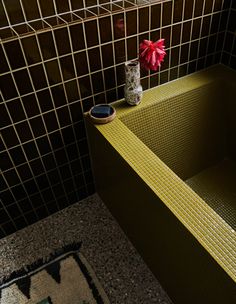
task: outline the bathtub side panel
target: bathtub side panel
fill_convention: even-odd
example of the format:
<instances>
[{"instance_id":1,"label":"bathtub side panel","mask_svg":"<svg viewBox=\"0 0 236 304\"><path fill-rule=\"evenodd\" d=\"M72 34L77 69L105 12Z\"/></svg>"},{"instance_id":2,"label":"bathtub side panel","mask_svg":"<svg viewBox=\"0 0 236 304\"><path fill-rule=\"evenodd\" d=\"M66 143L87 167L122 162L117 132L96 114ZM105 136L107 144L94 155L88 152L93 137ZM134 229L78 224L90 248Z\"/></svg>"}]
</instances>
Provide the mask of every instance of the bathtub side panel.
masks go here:
<instances>
[{"instance_id":1,"label":"bathtub side panel","mask_svg":"<svg viewBox=\"0 0 236 304\"><path fill-rule=\"evenodd\" d=\"M189 232L179 221L136 173L131 168L96 128L88 122L88 126L89 139L96 185L96 190L120 225L152 271L163 286L175 304L185 304L234 303L236 300L236 285L232 280Z\"/></svg>"}]
</instances>

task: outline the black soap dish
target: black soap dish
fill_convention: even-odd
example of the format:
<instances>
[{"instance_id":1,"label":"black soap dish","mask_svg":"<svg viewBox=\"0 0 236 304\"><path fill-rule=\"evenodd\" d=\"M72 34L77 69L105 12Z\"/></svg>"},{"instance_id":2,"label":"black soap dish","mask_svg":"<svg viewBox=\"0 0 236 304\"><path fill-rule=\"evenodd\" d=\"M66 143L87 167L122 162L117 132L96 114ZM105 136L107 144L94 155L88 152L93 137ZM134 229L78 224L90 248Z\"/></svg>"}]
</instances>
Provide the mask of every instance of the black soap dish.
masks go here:
<instances>
[{"instance_id":1,"label":"black soap dish","mask_svg":"<svg viewBox=\"0 0 236 304\"><path fill-rule=\"evenodd\" d=\"M98 104L100 105L96 105L90 109L89 114L90 117L93 122L99 124L103 124L107 123L111 121L115 118L116 114L116 113L115 109L111 106L107 104Z\"/></svg>"}]
</instances>

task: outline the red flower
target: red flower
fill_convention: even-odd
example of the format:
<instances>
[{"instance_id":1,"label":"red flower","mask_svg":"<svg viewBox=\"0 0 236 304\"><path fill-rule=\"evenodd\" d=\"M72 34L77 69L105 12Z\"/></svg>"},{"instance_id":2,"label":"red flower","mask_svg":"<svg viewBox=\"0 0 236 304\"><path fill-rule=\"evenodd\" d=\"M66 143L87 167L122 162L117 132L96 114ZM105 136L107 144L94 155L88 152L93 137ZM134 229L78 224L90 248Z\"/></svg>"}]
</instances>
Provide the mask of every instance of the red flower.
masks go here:
<instances>
[{"instance_id":1,"label":"red flower","mask_svg":"<svg viewBox=\"0 0 236 304\"><path fill-rule=\"evenodd\" d=\"M156 71L161 65L161 61L162 63L164 59L165 54L166 55L164 43L164 39L159 39L158 41L154 42L148 40L144 40L140 45L140 50L139 59L142 67L143 67L147 70L152 70Z\"/></svg>"}]
</instances>

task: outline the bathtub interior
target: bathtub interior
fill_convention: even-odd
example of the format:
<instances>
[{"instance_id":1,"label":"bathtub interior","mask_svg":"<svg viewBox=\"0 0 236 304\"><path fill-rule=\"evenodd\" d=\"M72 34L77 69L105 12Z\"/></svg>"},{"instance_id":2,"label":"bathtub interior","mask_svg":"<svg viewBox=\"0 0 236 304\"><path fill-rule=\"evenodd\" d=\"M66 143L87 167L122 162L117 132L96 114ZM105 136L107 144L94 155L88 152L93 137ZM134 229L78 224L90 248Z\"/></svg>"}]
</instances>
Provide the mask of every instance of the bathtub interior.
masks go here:
<instances>
[{"instance_id":1,"label":"bathtub interior","mask_svg":"<svg viewBox=\"0 0 236 304\"><path fill-rule=\"evenodd\" d=\"M218 80L207 82L203 85L159 101L150 104L145 107L136 109L127 114L121 115L120 120L159 158L176 174L184 181L215 211L236 231L236 119L236 111L235 90L233 82Z\"/></svg>"}]
</instances>

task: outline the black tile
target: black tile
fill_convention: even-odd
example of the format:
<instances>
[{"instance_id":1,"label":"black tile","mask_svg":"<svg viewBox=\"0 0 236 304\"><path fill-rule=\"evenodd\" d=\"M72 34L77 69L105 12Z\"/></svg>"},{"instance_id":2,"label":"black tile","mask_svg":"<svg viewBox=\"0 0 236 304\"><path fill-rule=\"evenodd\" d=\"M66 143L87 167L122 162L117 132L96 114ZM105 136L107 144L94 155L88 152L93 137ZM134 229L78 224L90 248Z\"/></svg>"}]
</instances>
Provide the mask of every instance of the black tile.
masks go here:
<instances>
[{"instance_id":1,"label":"black tile","mask_svg":"<svg viewBox=\"0 0 236 304\"><path fill-rule=\"evenodd\" d=\"M27 193L29 196L34 194L38 192L39 191L36 183L34 179L30 179L32 180L25 181L24 184L25 189L27 192Z\"/></svg>"},{"instance_id":2,"label":"black tile","mask_svg":"<svg viewBox=\"0 0 236 304\"><path fill-rule=\"evenodd\" d=\"M44 169L41 159L37 159L30 161L30 166L33 172L33 173L35 176L45 173L44 170Z\"/></svg>"},{"instance_id":3,"label":"black tile","mask_svg":"<svg viewBox=\"0 0 236 304\"><path fill-rule=\"evenodd\" d=\"M183 0L177 0L179 1L174 1L174 12L173 21L174 23L182 21L182 17L183 5Z\"/></svg>"},{"instance_id":4,"label":"black tile","mask_svg":"<svg viewBox=\"0 0 236 304\"><path fill-rule=\"evenodd\" d=\"M40 191L43 189L49 188L50 186L48 179L46 174L42 174L42 175L36 177L35 179L38 187L39 187Z\"/></svg>"},{"instance_id":5,"label":"black tile","mask_svg":"<svg viewBox=\"0 0 236 304\"><path fill-rule=\"evenodd\" d=\"M1 14L0 23L0 27L4 27L9 25L8 22L6 15L4 11L3 5L1 1L0 3L0 8Z\"/></svg>"},{"instance_id":6,"label":"black tile","mask_svg":"<svg viewBox=\"0 0 236 304\"><path fill-rule=\"evenodd\" d=\"M17 96L18 94L16 90L16 88L12 78L11 74L5 74L7 75L0 76L0 86L3 96L5 100L11 99Z\"/></svg>"},{"instance_id":7,"label":"black tile","mask_svg":"<svg viewBox=\"0 0 236 304\"><path fill-rule=\"evenodd\" d=\"M189 44L187 44L189 43L185 44L181 46L181 50L180 63L183 64L181 63L186 63L188 61L189 49Z\"/></svg>"},{"instance_id":8,"label":"black tile","mask_svg":"<svg viewBox=\"0 0 236 304\"><path fill-rule=\"evenodd\" d=\"M127 33L125 34L128 36L132 35L137 34L137 10L131 10L133 11L128 11L126 14L126 29Z\"/></svg>"},{"instance_id":9,"label":"black tile","mask_svg":"<svg viewBox=\"0 0 236 304\"><path fill-rule=\"evenodd\" d=\"M44 17L49 16L55 15L54 5L53 4L53 0L49 0L45 1L43 0L39 0L41 10L42 14Z\"/></svg>"},{"instance_id":10,"label":"black tile","mask_svg":"<svg viewBox=\"0 0 236 304\"><path fill-rule=\"evenodd\" d=\"M101 68L101 64L99 48L97 47L98 48L94 48L88 51L89 59L90 68L91 72L98 70L102 69Z\"/></svg>"},{"instance_id":11,"label":"black tile","mask_svg":"<svg viewBox=\"0 0 236 304\"><path fill-rule=\"evenodd\" d=\"M49 214L45 206L43 205L42 205L36 209L35 210L36 213L39 219L42 219L48 216Z\"/></svg>"},{"instance_id":12,"label":"black tile","mask_svg":"<svg viewBox=\"0 0 236 304\"><path fill-rule=\"evenodd\" d=\"M219 0L215 0L214 7L214 11L220 11L222 8L222 2L226 2L227 1Z\"/></svg>"},{"instance_id":13,"label":"black tile","mask_svg":"<svg viewBox=\"0 0 236 304\"><path fill-rule=\"evenodd\" d=\"M0 109L1 117L0 124L0 128L2 128L6 126L11 124L10 116L9 115L7 111L6 107L4 103L0 103Z\"/></svg>"},{"instance_id":14,"label":"black tile","mask_svg":"<svg viewBox=\"0 0 236 304\"><path fill-rule=\"evenodd\" d=\"M40 114L40 109L39 109L35 95L36 94L33 94L22 97L23 105L24 107L28 118L35 116L39 114Z\"/></svg>"},{"instance_id":15,"label":"black tile","mask_svg":"<svg viewBox=\"0 0 236 304\"><path fill-rule=\"evenodd\" d=\"M6 183L4 177L3 179L3 175L0 175L0 191L2 191L8 188L7 184Z\"/></svg>"},{"instance_id":16,"label":"black tile","mask_svg":"<svg viewBox=\"0 0 236 304\"><path fill-rule=\"evenodd\" d=\"M1 73L7 72L9 69L8 63L7 63L5 55L3 51L3 48L1 44L0 47L0 57L1 59L0 72Z\"/></svg>"},{"instance_id":17,"label":"black tile","mask_svg":"<svg viewBox=\"0 0 236 304\"><path fill-rule=\"evenodd\" d=\"M70 103L74 101L76 101L80 99L78 88L77 81L75 80L70 81L65 83L65 88L67 96L68 103ZM61 94L61 100L63 100L63 94ZM66 103L65 99L64 101L64 105Z\"/></svg>"},{"instance_id":18,"label":"black tile","mask_svg":"<svg viewBox=\"0 0 236 304\"><path fill-rule=\"evenodd\" d=\"M79 121L81 122L76 123L74 127L75 127L75 132L78 140L82 140L81 139L86 137L86 133L84 121Z\"/></svg>"},{"instance_id":19,"label":"black tile","mask_svg":"<svg viewBox=\"0 0 236 304\"><path fill-rule=\"evenodd\" d=\"M207 36L209 32L210 26L210 20L211 20L210 16L207 16L203 18L202 28L201 33L201 37Z\"/></svg>"},{"instance_id":20,"label":"black tile","mask_svg":"<svg viewBox=\"0 0 236 304\"><path fill-rule=\"evenodd\" d=\"M8 190L4 190L6 191L1 192L1 198L3 205L3 206L7 206L16 202L16 200L13 195L12 191Z\"/></svg>"},{"instance_id":21,"label":"black tile","mask_svg":"<svg viewBox=\"0 0 236 304\"><path fill-rule=\"evenodd\" d=\"M66 97L64 91L63 85L58 85L56 86L51 88L52 96L53 94L53 100L56 108L57 107L64 105L66 102Z\"/></svg>"},{"instance_id":22,"label":"black tile","mask_svg":"<svg viewBox=\"0 0 236 304\"><path fill-rule=\"evenodd\" d=\"M194 16L195 17L201 16L202 15L203 7L205 1L203 0L198 0L196 1L195 1Z\"/></svg>"},{"instance_id":23,"label":"black tile","mask_svg":"<svg viewBox=\"0 0 236 304\"><path fill-rule=\"evenodd\" d=\"M172 7L172 2L168 1L170 2L167 2L163 3L162 21L162 26L166 26L170 24L171 24Z\"/></svg>"},{"instance_id":24,"label":"black tile","mask_svg":"<svg viewBox=\"0 0 236 304\"><path fill-rule=\"evenodd\" d=\"M113 57L114 57L113 51L112 44L109 44L102 46L102 54L103 66L104 68L114 65Z\"/></svg>"},{"instance_id":25,"label":"black tile","mask_svg":"<svg viewBox=\"0 0 236 304\"><path fill-rule=\"evenodd\" d=\"M143 8L141 8L138 10L139 14L139 33L144 32L149 30L149 8L147 7ZM128 32L128 29L127 30Z\"/></svg>"},{"instance_id":26,"label":"black tile","mask_svg":"<svg viewBox=\"0 0 236 304\"><path fill-rule=\"evenodd\" d=\"M6 222L8 223L4 223L2 226L3 230L5 231L7 235L14 233L16 230L16 229L13 223L11 222Z\"/></svg>"},{"instance_id":27,"label":"black tile","mask_svg":"<svg viewBox=\"0 0 236 304\"><path fill-rule=\"evenodd\" d=\"M81 158L82 162L83 169L84 171L91 170L91 165L89 156L85 156ZM76 173L80 173L80 172L78 169L75 173L76 175ZM79 163L77 168L79 169Z\"/></svg>"},{"instance_id":28,"label":"black tile","mask_svg":"<svg viewBox=\"0 0 236 304\"><path fill-rule=\"evenodd\" d=\"M63 142L64 140L65 145L70 144L75 141L74 132L73 127L69 125L69 126L66 127L61 130L62 132Z\"/></svg>"},{"instance_id":29,"label":"black tile","mask_svg":"<svg viewBox=\"0 0 236 304\"><path fill-rule=\"evenodd\" d=\"M30 73L33 83L35 89L38 90L42 89L48 86L46 79L46 77L42 64L35 66L29 68Z\"/></svg>"},{"instance_id":30,"label":"black tile","mask_svg":"<svg viewBox=\"0 0 236 304\"><path fill-rule=\"evenodd\" d=\"M167 27L163 29L162 28L161 37L161 38L165 39L165 46L167 49L170 45L170 39L171 27Z\"/></svg>"},{"instance_id":31,"label":"black tile","mask_svg":"<svg viewBox=\"0 0 236 304\"><path fill-rule=\"evenodd\" d=\"M18 231L19 230L27 226L27 223L24 217L23 216L19 216L21 217L18 217L14 219L14 223L17 227Z\"/></svg>"},{"instance_id":32,"label":"black tile","mask_svg":"<svg viewBox=\"0 0 236 304\"><path fill-rule=\"evenodd\" d=\"M57 132L54 132L50 134L49 135L50 141L53 149L58 149L62 147L63 147L63 143L61 135L59 131L55 131Z\"/></svg>"},{"instance_id":33,"label":"black tile","mask_svg":"<svg viewBox=\"0 0 236 304\"><path fill-rule=\"evenodd\" d=\"M65 106L57 110L58 120L59 118L60 127L64 127L70 125L71 125L71 120L68 106Z\"/></svg>"},{"instance_id":34,"label":"black tile","mask_svg":"<svg viewBox=\"0 0 236 304\"><path fill-rule=\"evenodd\" d=\"M24 150L28 160L31 160L35 158L39 157L38 151L37 149L34 141L32 141L27 143L22 146Z\"/></svg>"},{"instance_id":35,"label":"black tile","mask_svg":"<svg viewBox=\"0 0 236 304\"><path fill-rule=\"evenodd\" d=\"M75 123L82 120L80 119L83 119L83 115L81 106L80 102L77 102L70 105L70 109L72 117L72 122Z\"/></svg>"},{"instance_id":36,"label":"black tile","mask_svg":"<svg viewBox=\"0 0 236 304\"><path fill-rule=\"evenodd\" d=\"M96 20L93 20L85 22L85 28L87 44L87 47L91 47L97 45L99 41L98 40L98 33L97 24ZM90 34L93 33L92 35Z\"/></svg>"},{"instance_id":37,"label":"black tile","mask_svg":"<svg viewBox=\"0 0 236 304\"><path fill-rule=\"evenodd\" d=\"M24 214L24 215L27 220L28 224L32 224L36 222L38 219L38 218L34 211L30 211L32 212L28 212Z\"/></svg>"},{"instance_id":38,"label":"black tile","mask_svg":"<svg viewBox=\"0 0 236 304\"><path fill-rule=\"evenodd\" d=\"M58 169L54 169L56 170L53 170L49 172L48 173L48 177L51 184L51 185L59 183L61 179L59 173Z\"/></svg>"},{"instance_id":39,"label":"black tile","mask_svg":"<svg viewBox=\"0 0 236 304\"><path fill-rule=\"evenodd\" d=\"M88 74L88 68L86 52L84 51L81 52L74 55L76 67L77 73L78 76L82 76L86 74ZM97 62L98 61L100 57L96 58L91 59L95 62ZM92 51L91 49L91 53L93 53L97 51L97 49L93 49ZM97 53L96 54L97 56ZM100 64L100 61L99 62Z\"/></svg>"},{"instance_id":40,"label":"black tile","mask_svg":"<svg viewBox=\"0 0 236 304\"><path fill-rule=\"evenodd\" d=\"M45 33L40 33L38 36L41 50L43 57L44 60L50 59L56 57L56 53L53 39L52 34L51 32L43 32Z\"/></svg>"},{"instance_id":41,"label":"black tile","mask_svg":"<svg viewBox=\"0 0 236 304\"><path fill-rule=\"evenodd\" d=\"M195 42L191 42L190 53L190 60L192 60L197 59L197 55L199 43L199 41L193 41Z\"/></svg>"},{"instance_id":42,"label":"black tile","mask_svg":"<svg viewBox=\"0 0 236 304\"><path fill-rule=\"evenodd\" d=\"M186 1L185 1L184 16L184 20L186 20L192 18L193 8L193 6L194 0L188 0Z\"/></svg>"},{"instance_id":43,"label":"black tile","mask_svg":"<svg viewBox=\"0 0 236 304\"><path fill-rule=\"evenodd\" d=\"M21 182L20 181L20 180L17 174L15 169L11 169L9 170L5 172L4 171L4 176L7 181L7 182L10 187L15 185Z\"/></svg>"},{"instance_id":44,"label":"black tile","mask_svg":"<svg viewBox=\"0 0 236 304\"><path fill-rule=\"evenodd\" d=\"M204 38L200 40L199 56L200 57L202 57L206 55L207 42L207 38Z\"/></svg>"},{"instance_id":45,"label":"black tile","mask_svg":"<svg viewBox=\"0 0 236 304\"><path fill-rule=\"evenodd\" d=\"M71 162L72 173L75 175L81 173L82 173L82 169L81 165L80 160L76 160Z\"/></svg>"},{"instance_id":46,"label":"black tile","mask_svg":"<svg viewBox=\"0 0 236 304\"><path fill-rule=\"evenodd\" d=\"M180 44L181 27L181 26L179 23L178 25L174 25L172 28L172 46L174 46Z\"/></svg>"},{"instance_id":47,"label":"black tile","mask_svg":"<svg viewBox=\"0 0 236 304\"><path fill-rule=\"evenodd\" d=\"M58 62L57 60L53 60L45 63L46 70L50 86L58 83L62 81L59 68Z\"/></svg>"},{"instance_id":48,"label":"black tile","mask_svg":"<svg viewBox=\"0 0 236 304\"><path fill-rule=\"evenodd\" d=\"M105 70L104 69L105 85L106 90L108 90L115 87L116 86L115 77L115 72L113 67Z\"/></svg>"},{"instance_id":49,"label":"black tile","mask_svg":"<svg viewBox=\"0 0 236 304\"><path fill-rule=\"evenodd\" d=\"M61 184L57 185L56 185L52 187L54 193L57 193L58 197L65 195L65 194L64 190Z\"/></svg>"},{"instance_id":50,"label":"black tile","mask_svg":"<svg viewBox=\"0 0 236 304\"><path fill-rule=\"evenodd\" d=\"M205 0L204 14L208 14L212 12L213 4L213 0L207 0L206 2Z\"/></svg>"},{"instance_id":51,"label":"black tile","mask_svg":"<svg viewBox=\"0 0 236 304\"><path fill-rule=\"evenodd\" d=\"M98 72L93 74L92 75L92 81L93 87L93 91L95 94L100 92L104 91L104 85L103 81L102 72Z\"/></svg>"},{"instance_id":52,"label":"black tile","mask_svg":"<svg viewBox=\"0 0 236 304\"><path fill-rule=\"evenodd\" d=\"M43 116L46 126L48 132L52 132L58 129L59 128L58 124L55 114L55 112L53 111L50 112L43 115Z\"/></svg>"},{"instance_id":53,"label":"black tile","mask_svg":"<svg viewBox=\"0 0 236 304\"><path fill-rule=\"evenodd\" d=\"M71 1L72 9L74 10L84 8L84 2L83 1L73 0L69 0Z\"/></svg>"},{"instance_id":54,"label":"black tile","mask_svg":"<svg viewBox=\"0 0 236 304\"><path fill-rule=\"evenodd\" d=\"M76 144L73 144L66 146L66 150L70 161L77 159L79 156L78 150Z\"/></svg>"},{"instance_id":55,"label":"black tile","mask_svg":"<svg viewBox=\"0 0 236 304\"><path fill-rule=\"evenodd\" d=\"M7 55L9 61L12 69L15 69L23 67L26 64L24 59L20 45L18 40L14 40L6 43L4 45Z\"/></svg>"},{"instance_id":56,"label":"black tile","mask_svg":"<svg viewBox=\"0 0 236 304\"><path fill-rule=\"evenodd\" d=\"M92 97L88 97L90 98L86 98L82 100L83 110L85 112L89 111L91 108L92 107L94 106L93 99Z\"/></svg>"},{"instance_id":57,"label":"black tile","mask_svg":"<svg viewBox=\"0 0 236 304\"><path fill-rule=\"evenodd\" d=\"M21 143L28 141L33 139L33 136L29 127L29 125L27 121L26 121L15 125L16 130L21 141Z\"/></svg>"},{"instance_id":58,"label":"black tile","mask_svg":"<svg viewBox=\"0 0 236 304\"><path fill-rule=\"evenodd\" d=\"M156 4L151 7L151 29L155 29L160 27L160 23L161 9L161 4Z\"/></svg>"},{"instance_id":59,"label":"black tile","mask_svg":"<svg viewBox=\"0 0 236 304\"><path fill-rule=\"evenodd\" d=\"M8 213L13 219L17 217L21 214L21 210L19 208L17 204L13 204L11 205L6 208Z\"/></svg>"},{"instance_id":60,"label":"black tile","mask_svg":"<svg viewBox=\"0 0 236 304\"><path fill-rule=\"evenodd\" d=\"M218 30L220 19L220 14L214 14L212 17L212 19L210 29L210 33L212 34L217 32Z\"/></svg>"},{"instance_id":61,"label":"black tile","mask_svg":"<svg viewBox=\"0 0 236 304\"><path fill-rule=\"evenodd\" d=\"M34 206L35 209L43 205L44 204L42 196L41 197L40 193L37 193L33 195L32 194L30 198L33 206Z\"/></svg>"},{"instance_id":62,"label":"black tile","mask_svg":"<svg viewBox=\"0 0 236 304\"><path fill-rule=\"evenodd\" d=\"M58 208L56 203L54 202L50 202L52 203L47 204L47 208L50 214L52 214L58 211Z\"/></svg>"},{"instance_id":63,"label":"black tile","mask_svg":"<svg viewBox=\"0 0 236 304\"><path fill-rule=\"evenodd\" d=\"M63 80L66 81L75 78L75 72L73 63L71 54L68 56L61 58L60 57L60 62L63 76Z\"/></svg>"},{"instance_id":64,"label":"black tile","mask_svg":"<svg viewBox=\"0 0 236 304\"><path fill-rule=\"evenodd\" d=\"M201 20L202 19L195 19L193 22L192 35L191 39L194 40L194 39L198 39L200 36Z\"/></svg>"},{"instance_id":65,"label":"black tile","mask_svg":"<svg viewBox=\"0 0 236 304\"><path fill-rule=\"evenodd\" d=\"M187 42L190 40L191 28L191 22L189 21L184 23L183 22L182 37L182 43Z\"/></svg>"},{"instance_id":66,"label":"black tile","mask_svg":"<svg viewBox=\"0 0 236 304\"><path fill-rule=\"evenodd\" d=\"M52 191L49 187L49 189L42 190L41 193L43 197L46 202L50 202L50 201L54 200L54 196ZM47 206L48 208L48 203Z\"/></svg>"},{"instance_id":67,"label":"black tile","mask_svg":"<svg viewBox=\"0 0 236 304\"><path fill-rule=\"evenodd\" d=\"M84 35L83 32L82 24L75 24L77 25L72 25L69 27L72 41L73 49L75 51L76 51L80 50L85 49Z\"/></svg>"},{"instance_id":68,"label":"black tile","mask_svg":"<svg viewBox=\"0 0 236 304\"><path fill-rule=\"evenodd\" d=\"M66 181L65 180L64 185L65 189L67 193L70 193L74 191L75 190L74 187L73 179L70 179Z\"/></svg>"},{"instance_id":69,"label":"black tile","mask_svg":"<svg viewBox=\"0 0 236 304\"><path fill-rule=\"evenodd\" d=\"M15 146L19 144L19 141L16 135L16 133L13 127L8 127L3 129L2 128L1 135L2 133L2 137L7 148L10 148Z\"/></svg>"},{"instance_id":70,"label":"black tile","mask_svg":"<svg viewBox=\"0 0 236 304\"><path fill-rule=\"evenodd\" d=\"M5 3L5 7L8 14L8 16L10 20L11 24L15 24L20 23L25 21L24 18L22 11L21 6L19 1L14 1L13 3L8 1L7 1L3 3Z\"/></svg>"},{"instance_id":71,"label":"black tile","mask_svg":"<svg viewBox=\"0 0 236 304\"><path fill-rule=\"evenodd\" d=\"M11 188L12 191L14 195L17 200L25 199L27 196L27 195L22 185L18 185L16 186Z\"/></svg>"},{"instance_id":72,"label":"black tile","mask_svg":"<svg viewBox=\"0 0 236 304\"><path fill-rule=\"evenodd\" d=\"M103 43L108 42L112 40L111 20L111 19L110 15L105 17L99 18L99 23L100 35L101 43Z\"/></svg>"},{"instance_id":73,"label":"black tile","mask_svg":"<svg viewBox=\"0 0 236 304\"><path fill-rule=\"evenodd\" d=\"M119 39L125 37L125 28L124 15L123 13L119 13L112 16L113 18L113 23L114 35L114 39Z\"/></svg>"},{"instance_id":74,"label":"black tile","mask_svg":"<svg viewBox=\"0 0 236 304\"><path fill-rule=\"evenodd\" d=\"M67 151L64 148L62 149L58 149L60 150L55 151L55 155L57 162L58 165L61 166L67 163L68 163L68 161L67 156L65 151Z\"/></svg>"},{"instance_id":75,"label":"black tile","mask_svg":"<svg viewBox=\"0 0 236 304\"><path fill-rule=\"evenodd\" d=\"M41 110L42 113L52 110L54 107L52 101L51 95L50 94L49 89L47 89L37 92L37 96L38 96L39 103Z\"/></svg>"},{"instance_id":76,"label":"black tile","mask_svg":"<svg viewBox=\"0 0 236 304\"><path fill-rule=\"evenodd\" d=\"M29 122L30 124L35 137L37 137L45 134L46 132L46 130L45 130L43 122L41 117L36 117L29 120Z\"/></svg>"},{"instance_id":77,"label":"black tile","mask_svg":"<svg viewBox=\"0 0 236 304\"><path fill-rule=\"evenodd\" d=\"M228 30L234 32L236 28L235 22L236 16L236 10L231 10L230 13L229 17ZM222 12L220 24L220 31L222 31L226 29L226 28L228 17L227 11L223 11L225 12Z\"/></svg>"},{"instance_id":78,"label":"black tile","mask_svg":"<svg viewBox=\"0 0 236 304\"><path fill-rule=\"evenodd\" d=\"M66 12L70 10L69 7L69 5L67 0L66 1L64 0L63 1L59 0L55 0L57 9L57 12L60 13Z\"/></svg>"},{"instance_id":79,"label":"black tile","mask_svg":"<svg viewBox=\"0 0 236 304\"><path fill-rule=\"evenodd\" d=\"M207 54L210 54L214 52L215 50L216 45L217 35L214 35L209 37L208 45Z\"/></svg>"},{"instance_id":80,"label":"black tile","mask_svg":"<svg viewBox=\"0 0 236 304\"><path fill-rule=\"evenodd\" d=\"M55 161L54 157L52 153L51 153L49 154L48 154L42 157L42 160L45 167L47 171L50 170L54 169L58 166L57 165Z\"/></svg>"},{"instance_id":81,"label":"black tile","mask_svg":"<svg viewBox=\"0 0 236 304\"><path fill-rule=\"evenodd\" d=\"M13 77L15 78L16 84L18 88L20 95L23 95L32 92L32 86L30 81L29 74L27 69L23 69L19 71L13 73Z\"/></svg>"},{"instance_id":82,"label":"black tile","mask_svg":"<svg viewBox=\"0 0 236 304\"><path fill-rule=\"evenodd\" d=\"M9 155L10 153L13 163L14 161L15 166L19 165L26 162L26 159L23 152L22 148L19 146L14 148L13 148L9 150Z\"/></svg>"},{"instance_id":83,"label":"black tile","mask_svg":"<svg viewBox=\"0 0 236 304\"><path fill-rule=\"evenodd\" d=\"M125 62L126 58L125 57L125 41L123 40L119 41L118 41L114 43L115 51L115 58L116 64L120 63Z\"/></svg>"},{"instance_id":84,"label":"black tile","mask_svg":"<svg viewBox=\"0 0 236 304\"><path fill-rule=\"evenodd\" d=\"M7 103L7 107L8 109L12 119L14 123L18 122L19 121L25 120L26 118L22 105L23 104L19 101L21 100L16 99L16 100L11 101Z\"/></svg>"},{"instance_id":85,"label":"black tile","mask_svg":"<svg viewBox=\"0 0 236 304\"><path fill-rule=\"evenodd\" d=\"M25 37L21 40L22 42L24 52L28 65L34 64L41 61L41 59L36 38L35 36L31 36L29 37Z\"/></svg>"},{"instance_id":86,"label":"black tile","mask_svg":"<svg viewBox=\"0 0 236 304\"><path fill-rule=\"evenodd\" d=\"M60 57L60 55L64 55L66 54L71 53L71 49L69 39L67 28L68 27L65 27L61 29L57 29L54 31L55 35L55 36L57 47L58 53Z\"/></svg>"},{"instance_id":87,"label":"black tile","mask_svg":"<svg viewBox=\"0 0 236 304\"><path fill-rule=\"evenodd\" d=\"M9 217L5 210L4 209L0 209L0 213L1 223L9 221Z\"/></svg>"},{"instance_id":88,"label":"black tile","mask_svg":"<svg viewBox=\"0 0 236 304\"><path fill-rule=\"evenodd\" d=\"M51 152L51 147L47 136L46 135L37 139L36 140L37 145L41 155L43 155L47 153Z\"/></svg>"},{"instance_id":89,"label":"black tile","mask_svg":"<svg viewBox=\"0 0 236 304\"><path fill-rule=\"evenodd\" d=\"M37 0L31 0L30 2L27 0L22 0L22 2L25 13L27 20L37 19L40 18L40 15L38 7Z\"/></svg>"},{"instance_id":90,"label":"black tile","mask_svg":"<svg viewBox=\"0 0 236 304\"><path fill-rule=\"evenodd\" d=\"M86 76L79 79L80 90L81 96L83 98L84 98L88 96L92 95L91 87L90 82L90 80L88 76Z\"/></svg>"},{"instance_id":91,"label":"black tile","mask_svg":"<svg viewBox=\"0 0 236 304\"><path fill-rule=\"evenodd\" d=\"M19 175L21 180L24 181L29 180L27 179L32 179L33 175L32 177L32 173L28 164L29 163L25 163L23 164L18 166L17 169L18 175Z\"/></svg>"},{"instance_id":92,"label":"black tile","mask_svg":"<svg viewBox=\"0 0 236 304\"><path fill-rule=\"evenodd\" d=\"M137 37L131 37L133 38L128 38L127 41L127 54L128 52L127 56L128 56L127 60L131 60L137 58L138 54L137 45Z\"/></svg>"},{"instance_id":93,"label":"black tile","mask_svg":"<svg viewBox=\"0 0 236 304\"><path fill-rule=\"evenodd\" d=\"M116 101L117 99L116 89L111 90L107 91L106 92L107 103L110 103Z\"/></svg>"}]
</instances>

